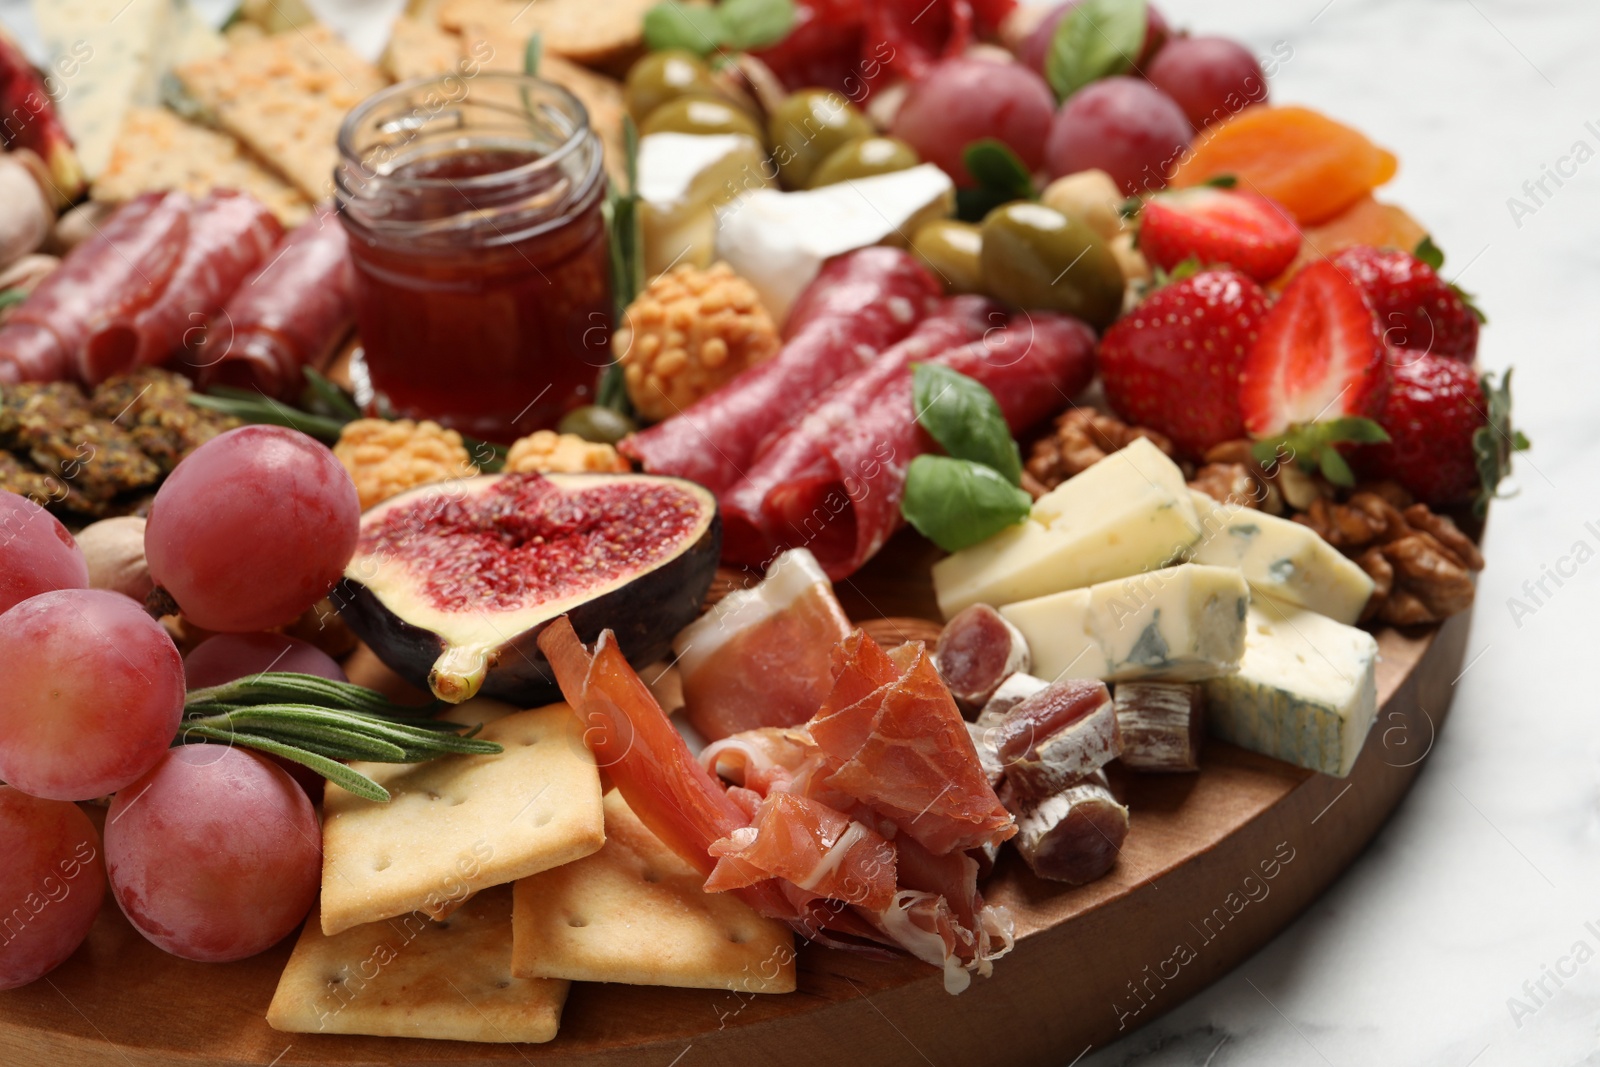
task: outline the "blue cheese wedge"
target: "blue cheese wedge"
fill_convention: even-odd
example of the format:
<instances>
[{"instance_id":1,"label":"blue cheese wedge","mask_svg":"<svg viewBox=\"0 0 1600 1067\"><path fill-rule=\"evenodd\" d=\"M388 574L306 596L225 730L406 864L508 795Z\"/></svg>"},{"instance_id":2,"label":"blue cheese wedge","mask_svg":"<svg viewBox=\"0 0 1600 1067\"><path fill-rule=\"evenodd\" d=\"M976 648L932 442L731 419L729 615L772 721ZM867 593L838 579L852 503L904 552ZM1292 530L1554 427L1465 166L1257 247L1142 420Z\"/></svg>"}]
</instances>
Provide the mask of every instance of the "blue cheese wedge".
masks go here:
<instances>
[{"instance_id":1,"label":"blue cheese wedge","mask_svg":"<svg viewBox=\"0 0 1600 1067\"><path fill-rule=\"evenodd\" d=\"M977 545L954 554L933 566L933 579L940 609L947 618L976 602L998 606L1150 571L1182 558L1202 536L1191 493L1177 464L1142 437L1062 484L1036 502L1028 519Z\"/></svg>"},{"instance_id":2,"label":"blue cheese wedge","mask_svg":"<svg viewBox=\"0 0 1600 1067\"><path fill-rule=\"evenodd\" d=\"M1227 742L1340 778L1350 773L1377 712L1376 669L1378 646L1371 634L1303 608L1258 597L1248 616L1245 654L1238 672L1203 683L1209 732Z\"/></svg>"},{"instance_id":3,"label":"blue cheese wedge","mask_svg":"<svg viewBox=\"0 0 1600 1067\"><path fill-rule=\"evenodd\" d=\"M954 185L937 165L924 164L902 171L838 183L813 190L789 192L763 188L719 208L714 253L753 284L773 319L782 322L799 293L816 277L825 260L852 250L887 242L904 244L922 222L950 214L954 207Z\"/></svg>"},{"instance_id":4,"label":"blue cheese wedge","mask_svg":"<svg viewBox=\"0 0 1600 1067\"><path fill-rule=\"evenodd\" d=\"M1303 607L1343 623L1355 623L1373 591L1374 582L1362 569L1307 526L1241 506L1217 503L1204 493L1192 493L1203 532L1189 556L1196 563L1239 568L1254 592Z\"/></svg>"},{"instance_id":5,"label":"blue cheese wedge","mask_svg":"<svg viewBox=\"0 0 1600 1067\"><path fill-rule=\"evenodd\" d=\"M1192 682L1223 676L1237 669L1245 649L1245 622L1251 591L1238 569L1186 564L1011 604L999 609L1026 637L1034 659L1034 673L1047 679L1156 680Z\"/></svg>"}]
</instances>

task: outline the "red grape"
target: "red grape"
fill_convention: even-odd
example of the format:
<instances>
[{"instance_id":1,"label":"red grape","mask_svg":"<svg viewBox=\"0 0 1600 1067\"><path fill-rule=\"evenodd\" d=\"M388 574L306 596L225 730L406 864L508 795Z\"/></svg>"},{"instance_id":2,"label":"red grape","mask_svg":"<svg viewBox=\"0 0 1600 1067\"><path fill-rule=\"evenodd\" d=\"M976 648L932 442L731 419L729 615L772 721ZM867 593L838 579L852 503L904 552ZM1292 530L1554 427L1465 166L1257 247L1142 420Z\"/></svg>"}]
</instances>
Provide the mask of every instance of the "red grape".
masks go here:
<instances>
[{"instance_id":1,"label":"red grape","mask_svg":"<svg viewBox=\"0 0 1600 1067\"><path fill-rule=\"evenodd\" d=\"M1048 137L1047 152L1052 178L1092 168L1106 171L1129 195L1161 189L1190 141L1191 129L1181 109L1169 97L1145 81L1119 75L1091 83L1068 98L1056 116Z\"/></svg>"},{"instance_id":2,"label":"red grape","mask_svg":"<svg viewBox=\"0 0 1600 1067\"><path fill-rule=\"evenodd\" d=\"M251 632L287 624L333 588L353 553L359 533L359 503L354 484L328 448L297 431L273 426L244 426L211 439L180 463L159 490L150 510L144 541L151 575L195 626L221 632Z\"/></svg>"},{"instance_id":3,"label":"red grape","mask_svg":"<svg viewBox=\"0 0 1600 1067\"><path fill-rule=\"evenodd\" d=\"M18 603L42 592L59 589L89 587L88 566L72 536L57 519L31 500L13 493L0 491L0 613L8 610Z\"/></svg>"},{"instance_id":4,"label":"red grape","mask_svg":"<svg viewBox=\"0 0 1600 1067\"><path fill-rule=\"evenodd\" d=\"M1047 13L1025 39L1018 52L1019 59L1032 70L1043 75L1055 33L1061 21L1077 4L1077 0L1070 0ZM1145 34L1140 52L1134 63L1135 67L1141 69L1162 49L1170 34L1169 24L1153 5L1148 5Z\"/></svg>"},{"instance_id":5,"label":"red grape","mask_svg":"<svg viewBox=\"0 0 1600 1067\"><path fill-rule=\"evenodd\" d=\"M924 160L938 164L963 188L974 184L961 157L970 143L987 138L999 139L1013 150L1030 170L1038 170L1044 162L1044 143L1054 107L1054 98L1042 78L1018 64L973 58L955 58L940 62L914 84L892 122L892 133L910 144Z\"/></svg>"},{"instance_id":6,"label":"red grape","mask_svg":"<svg viewBox=\"0 0 1600 1067\"><path fill-rule=\"evenodd\" d=\"M254 633L250 634L219 634L204 640L185 657L184 669L188 687L192 690L219 685L266 671L311 674L337 681L348 681L347 676L337 662L321 650L305 641L277 633Z\"/></svg>"},{"instance_id":7,"label":"red grape","mask_svg":"<svg viewBox=\"0 0 1600 1067\"><path fill-rule=\"evenodd\" d=\"M1267 101L1268 90L1262 68L1253 55L1240 43L1221 37L1203 36L1176 39L1161 51L1146 71L1147 79L1177 102L1196 131L1229 117L1248 106Z\"/></svg>"},{"instance_id":8,"label":"red grape","mask_svg":"<svg viewBox=\"0 0 1600 1067\"><path fill-rule=\"evenodd\" d=\"M32 795L57 800L86 800L112 793L143 775L160 760L177 733L186 695L181 657L165 629L132 600L120 594L98 590L60 590L35 596L0 616L0 778Z\"/></svg>"},{"instance_id":9,"label":"red grape","mask_svg":"<svg viewBox=\"0 0 1600 1067\"><path fill-rule=\"evenodd\" d=\"M255 955L283 939L304 919L318 894L321 872L321 829L310 801L285 773L256 753L217 745L190 745L173 749L159 765L115 797L108 813L105 837L107 870L114 897L131 923L150 941L169 953L191 960L222 963Z\"/></svg>"},{"instance_id":10,"label":"red grape","mask_svg":"<svg viewBox=\"0 0 1600 1067\"><path fill-rule=\"evenodd\" d=\"M16 988L36 980L66 960L86 938L100 909L105 889L98 834L88 816L75 804L32 797L11 786L0 785L0 900L7 910L0 933L0 990Z\"/></svg>"}]
</instances>

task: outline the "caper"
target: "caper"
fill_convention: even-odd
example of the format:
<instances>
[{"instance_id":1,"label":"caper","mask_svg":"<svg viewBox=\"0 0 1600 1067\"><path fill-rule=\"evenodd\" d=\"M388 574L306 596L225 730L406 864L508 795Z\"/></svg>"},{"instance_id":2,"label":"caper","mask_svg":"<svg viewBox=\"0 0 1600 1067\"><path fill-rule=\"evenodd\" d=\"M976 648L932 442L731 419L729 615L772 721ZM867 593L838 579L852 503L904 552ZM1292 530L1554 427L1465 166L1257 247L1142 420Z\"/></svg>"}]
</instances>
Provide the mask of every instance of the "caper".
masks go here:
<instances>
[{"instance_id":1,"label":"caper","mask_svg":"<svg viewBox=\"0 0 1600 1067\"><path fill-rule=\"evenodd\" d=\"M944 283L947 291L955 293L975 293L984 291L981 265L982 235L977 225L950 219L938 219L925 224L916 231L911 243L911 251L927 265Z\"/></svg>"},{"instance_id":2,"label":"caper","mask_svg":"<svg viewBox=\"0 0 1600 1067\"><path fill-rule=\"evenodd\" d=\"M614 409L596 405L590 405L575 409L564 416L558 424L557 432L575 434L589 442L614 444L638 428L633 421Z\"/></svg>"},{"instance_id":3,"label":"caper","mask_svg":"<svg viewBox=\"0 0 1600 1067\"><path fill-rule=\"evenodd\" d=\"M774 159L784 185L794 189L805 188L811 175L829 155L849 142L873 136L874 130L870 122L840 94L822 89L805 89L790 95L773 111L768 120L768 131Z\"/></svg>"},{"instance_id":4,"label":"caper","mask_svg":"<svg viewBox=\"0 0 1600 1067\"><path fill-rule=\"evenodd\" d=\"M896 138L873 136L850 141L830 153L809 176L808 188L816 188L848 180L864 178L905 170L918 165L921 161L916 153L908 144Z\"/></svg>"},{"instance_id":5,"label":"caper","mask_svg":"<svg viewBox=\"0 0 1600 1067\"><path fill-rule=\"evenodd\" d=\"M1104 240L1086 224L1036 202L1020 201L1000 206L988 214L981 227L981 270L984 288L989 295L1017 307L1058 311L1075 316L1101 329L1119 314L1125 282L1119 265Z\"/></svg>"},{"instance_id":6,"label":"caper","mask_svg":"<svg viewBox=\"0 0 1600 1067\"><path fill-rule=\"evenodd\" d=\"M709 96L682 96L669 101L652 111L639 128L642 136L661 132L674 132L692 134L745 134L760 142L763 136L758 124L748 113L725 100Z\"/></svg>"},{"instance_id":7,"label":"caper","mask_svg":"<svg viewBox=\"0 0 1600 1067\"><path fill-rule=\"evenodd\" d=\"M624 92L626 105L635 122L641 123L662 105L680 97L693 95L716 96L720 91L711 71L701 58L686 50L669 49L647 54L631 67L626 78Z\"/></svg>"}]
</instances>

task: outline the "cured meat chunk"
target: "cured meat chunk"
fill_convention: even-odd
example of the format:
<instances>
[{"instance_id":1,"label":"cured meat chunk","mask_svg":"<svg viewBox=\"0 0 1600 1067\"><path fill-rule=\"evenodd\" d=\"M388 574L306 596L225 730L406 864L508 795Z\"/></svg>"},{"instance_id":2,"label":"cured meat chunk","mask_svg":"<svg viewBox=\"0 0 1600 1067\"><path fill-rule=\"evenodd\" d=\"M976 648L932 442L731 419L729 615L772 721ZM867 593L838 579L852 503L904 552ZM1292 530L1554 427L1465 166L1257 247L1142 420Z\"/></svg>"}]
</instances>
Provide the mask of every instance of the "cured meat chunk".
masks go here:
<instances>
[{"instance_id":1,"label":"cured meat chunk","mask_svg":"<svg viewBox=\"0 0 1600 1067\"><path fill-rule=\"evenodd\" d=\"M290 233L257 271L239 286L209 329L207 349L214 355L200 354L193 360L201 365L199 378L203 388L219 384L259 390L269 396L287 398L296 395L303 384L302 367L321 365L350 330L354 318L353 277L345 231L332 210L324 207Z\"/></svg>"},{"instance_id":2,"label":"cured meat chunk","mask_svg":"<svg viewBox=\"0 0 1600 1067\"><path fill-rule=\"evenodd\" d=\"M934 651L934 662L946 684L961 705L974 711L985 706L1007 678L1031 668L1031 657L1026 640L1021 632L992 607L977 603L957 613L943 628Z\"/></svg>"},{"instance_id":3,"label":"cured meat chunk","mask_svg":"<svg viewBox=\"0 0 1600 1067\"><path fill-rule=\"evenodd\" d=\"M946 305L951 326L976 328L982 339L947 347L930 358L910 350L893 353L838 385L780 437L764 447L742 482L720 495L728 528L723 553L742 562L782 546L806 544L834 580L850 575L871 557L903 522L900 507L910 461L937 446L917 423L912 396L913 363L924 359L968 375L991 390L1013 431L1033 424L1087 384L1093 373L1093 333L1080 321L1048 312L1016 317L1003 327L988 325L983 305L950 301ZM907 346L932 347L913 335Z\"/></svg>"},{"instance_id":4,"label":"cured meat chunk","mask_svg":"<svg viewBox=\"0 0 1600 1067\"><path fill-rule=\"evenodd\" d=\"M1113 701L1103 682L1063 678L1013 707L1001 724L993 729L992 739L1010 787L1025 801L1037 801L1058 793L1078 779L1094 772L1119 755L1121 744Z\"/></svg>"},{"instance_id":5,"label":"cured meat chunk","mask_svg":"<svg viewBox=\"0 0 1600 1067\"><path fill-rule=\"evenodd\" d=\"M840 379L866 366L885 348L906 336L927 312L929 303L941 293L938 281L908 252L875 246L831 259L795 304L785 329L786 343L776 356L754 367L673 418L623 440L619 449L652 472L689 478L720 494L738 481L767 437L805 410L812 400Z\"/></svg>"},{"instance_id":6,"label":"cured meat chunk","mask_svg":"<svg viewBox=\"0 0 1600 1067\"><path fill-rule=\"evenodd\" d=\"M834 647L850 633L851 626L818 563L806 549L795 549L778 556L759 585L731 593L679 634L673 645L683 683L687 719L711 742L748 729L801 725L813 715L832 687L831 655Z\"/></svg>"},{"instance_id":7,"label":"cured meat chunk","mask_svg":"<svg viewBox=\"0 0 1600 1067\"><path fill-rule=\"evenodd\" d=\"M984 705L977 718L976 725L983 727L998 726L1015 706L1049 686L1050 682L1027 673L1019 672L1007 678Z\"/></svg>"},{"instance_id":8,"label":"cured meat chunk","mask_svg":"<svg viewBox=\"0 0 1600 1067\"><path fill-rule=\"evenodd\" d=\"M891 906L897 887L895 849L881 834L820 802L789 792L774 792L766 798L751 825L734 831L729 837L712 844L711 853L719 859L704 889L713 892L750 885L777 876L818 897L878 910Z\"/></svg>"},{"instance_id":9,"label":"cured meat chunk","mask_svg":"<svg viewBox=\"0 0 1600 1067\"><path fill-rule=\"evenodd\" d=\"M1199 771L1199 749L1204 735L1202 688L1196 684L1144 682L1121 682L1115 688L1114 706L1122 748L1119 758L1123 765L1138 771L1178 773Z\"/></svg>"},{"instance_id":10,"label":"cured meat chunk","mask_svg":"<svg viewBox=\"0 0 1600 1067\"><path fill-rule=\"evenodd\" d=\"M226 189L212 192L194 206L188 230L188 237L170 280L157 300L135 311L101 320L78 352L78 377L92 385L144 365L159 365L187 344L203 352L207 324L251 272L262 264L283 236L282 226L267 207L246 194Z\"/></svg>"},{"instance_id":11,"label":"cured meat chunk","mask_svg":"<svg viewBox=\"0 0 1600 1067\"><path fill-rule=\"evenodd\" d=\"M76 372L79 352L98 323L130 317L156 302L165 292L188 242L193 202L185 193L175 191L138 196L113 213L92 237L75 247L12 313L0 329L0 383L60 380Z\"/></svg>"},{"instance_id":12,"label":"cured meat chunk","mask_svg":"<svg viewBox=\"0 0 1600 1067\"><path fill-rule=\"evenodd\" d=\"M1018 812L1017 851L1039 877L1080 886L1105 875L1114 865L1129 828L1128 810L1113 797L1103 772L1097 772L1081 781Z\"/></svg>"},{"instance_id":13,"label":"cured meat chunk","mask_svg":"<svg viewBox=\"0 0 1600 1067\"><path fill-rule=\"evenodd\" d=\"M923 646L913 644L895 651L909 650L910 665L900 666L859 630L845 642L836 687L809 727L813 739L830 760L832 769L821 782L870 806L935 855L961 851L1008 838L1015 832L1012 820L987 781L968 729Z\"/></svg>"}]
</instances>

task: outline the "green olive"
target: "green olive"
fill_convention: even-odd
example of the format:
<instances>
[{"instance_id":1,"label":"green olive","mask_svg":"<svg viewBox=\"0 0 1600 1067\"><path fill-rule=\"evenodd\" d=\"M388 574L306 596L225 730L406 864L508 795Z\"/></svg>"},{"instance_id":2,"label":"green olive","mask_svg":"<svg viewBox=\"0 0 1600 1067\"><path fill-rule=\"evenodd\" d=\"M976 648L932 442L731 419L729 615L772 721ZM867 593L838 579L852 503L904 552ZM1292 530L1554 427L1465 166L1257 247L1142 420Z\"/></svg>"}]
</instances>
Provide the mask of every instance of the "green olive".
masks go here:
<instances>
[{"instance_id":1,"label":"green olive","mask_svg":"<svg viewBox=\"0 0 1600 1067\"><path fill-rule=\"evenodd\" d=\"M989 295L1017 307L1059 311L1082 319L1098 329L1110 324L1121 308L1125 283L1118 262L1103 239L1086 224L1036 202L1021 201L1000 206L988 214L981 226L981 270L984 288Z\"/></svg>"},{"instance_id":2,"label":"green olive","mask_svg":"<svg viewBox=\"0 0 1600 1067\"><path fill-rule=\"evenodd\" d=\"M641 123L661 106L677 98L690 95L715 96L719 94L719 88L710 70L701 58L686 50L671 49L647 54L632 66L627 75L624 91L627 109L637 123Z\"/></svg>"},{"instance_id":3,"label":"green olive","mask_svg":"<svg viewBox=\"0 0 1600 1067\"><path fill-rule=\"evenodd\" d=\"M745 134L760 142L763 135L756 121L745 111L725 100L709 96L682 96L667 102L650 113L640 127L641 136L662 132L674 132L692 134Z\"/></svg>"},{"instance_id":4,"label":"green olive","mask_svg":"<svg viewBox=\"0 0 1600 1067\"><path fill-rule=\"evenodd\" d=\"M911 251L929 267L944 283L947 291L954 293L979 293L984 291L981 266L982 234L977 225L950 219L938 219L925 224L916 231L911 243Z\"/></svg>"},{"instance_id":5,"label":"green olive","mask_svg":"<svg viewBox=\"0 0 1600 1067\"><path fill-rule=\"evenodd\" d=\"M557 428L558 432L574 434L590 442L609 444L615 444L628 434L633 432L638 428L631 419L611 408L595 405L576 408L562 417Z\"/></svg>"},{"instance_id":6,"label":"green olive","mask_svg":"<svg viewBox=\"0 0 1600 1067\"><path fill-rule=\"evenodd\" d=\"M806 188L811 175L828 156L851 141L871 137L875 131L870 122L840 94L822 89L805 89L790 95L773 111L768 120L769 139L781 179L786 186L793 189Z\"/></svg>"},{"instance_id":7,"label":"green olive","mask_svg":"<svg viewBox=\"0 0 1600 1067\"><path fill-rule=\"evenodd\" d=\"M816 188L844 181L870 177L908 169L917 166L921 161L917 154L907 143L895 138L875 136L850 141L832 152L816 167L809 177L808 188Z\"/></svg>"}]
</instances>

